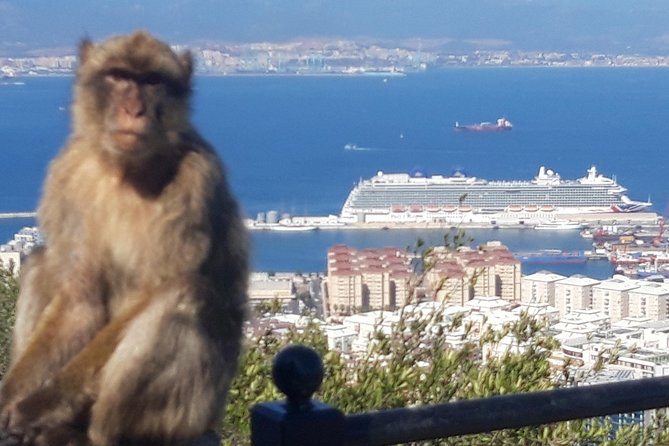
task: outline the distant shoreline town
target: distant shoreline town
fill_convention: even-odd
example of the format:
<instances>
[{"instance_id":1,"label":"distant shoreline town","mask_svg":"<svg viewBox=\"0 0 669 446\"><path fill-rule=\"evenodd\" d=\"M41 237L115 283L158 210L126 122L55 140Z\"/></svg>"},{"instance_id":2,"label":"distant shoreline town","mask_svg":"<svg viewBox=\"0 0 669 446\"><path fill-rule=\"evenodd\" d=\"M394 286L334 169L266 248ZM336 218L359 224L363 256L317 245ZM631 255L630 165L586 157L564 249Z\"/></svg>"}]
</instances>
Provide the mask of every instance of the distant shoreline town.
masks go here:
<instances>
[{"instance_id":1,"label":"distant shoreline town","mask_svg":"<svg viewBox=\"0 0 669 446\"><path fill-rule=\"evenodd\" d=\"M669 55L613 54L590 52L529 51L487 49L465 50L458 51L421 40L413 40L400 46L396 44L366 43L345 40L327 41L323 40L277 43L211 43L204 45L175 46L176 50L189 49L194 53L198 62L197 71L200 75L367 75L374 74L390 76L453 68L496 67L669 67ZM43 50L41 55L0 56L0 77L71 75L76 68L77 58L73 52Z\"/></svg>"}]
</instances>

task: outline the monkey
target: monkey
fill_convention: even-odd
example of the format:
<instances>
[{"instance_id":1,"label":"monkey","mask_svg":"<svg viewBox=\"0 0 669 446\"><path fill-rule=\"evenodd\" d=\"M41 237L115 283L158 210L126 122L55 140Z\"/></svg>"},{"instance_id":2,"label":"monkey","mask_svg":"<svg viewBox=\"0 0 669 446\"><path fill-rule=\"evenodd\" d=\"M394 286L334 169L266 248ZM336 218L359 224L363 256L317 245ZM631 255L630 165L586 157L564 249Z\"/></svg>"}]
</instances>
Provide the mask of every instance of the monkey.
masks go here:
<instances>
[{"instance_id":1,"label":"monkey","mask_svg":"<svg viewBox=\"0 0 669 446\"><path fill-rule=\"evenodd\" d=\"M190 52L179 53L143 30L94 43L86 38L79 45L79 63L74 84L70 136L50 165L38 208L38 221L46 243L28 258L22 271L9 369L0 387L0 444L97 446L130 445L187 445L219 424L230 384L238 365L246 310L249 252L249 242L238 202L232 194L222 160L191 124L190 109L194 63Z\"/></svg>"}]
</instances>

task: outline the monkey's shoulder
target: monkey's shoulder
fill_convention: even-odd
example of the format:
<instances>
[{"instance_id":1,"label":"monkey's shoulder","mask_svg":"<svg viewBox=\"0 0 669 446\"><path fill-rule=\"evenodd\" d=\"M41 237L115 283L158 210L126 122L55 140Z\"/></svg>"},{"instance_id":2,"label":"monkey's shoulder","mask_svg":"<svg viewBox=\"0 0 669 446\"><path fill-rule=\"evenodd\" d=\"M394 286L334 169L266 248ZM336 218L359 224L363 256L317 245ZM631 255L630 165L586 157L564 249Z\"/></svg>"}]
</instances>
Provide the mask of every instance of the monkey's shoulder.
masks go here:
<instances>
[{"instance_id":1,"label":"monkey's shoulder","mask_svg":"<svg viewBox=\"0 0 669 446\"><path fill-rule=\"evenodd\" d=\"M193 139L186 140L188 144L184 151L184 155L179 162L173 183L168 186L177 191L186 192L190 195L197 195L203 197L219 196L222 192L225 196L229 195L229 188L224 164L212 146L195 134Z\"/></svg>"},{"instance_id":2,"label":"monkey's shoulder","mask_svg":"<svg viewBox=\"0 0 669 446\"><path fill-rule=\"evenodd\" d=\"M180 162L179 173L186 176L199 177L206 181L217 181L224 178L223 166L221 160L211 147L207 145L197 145L189 148Z\"/></svg>"},{"instance_id":3,"label":"monkey's shoulder","mask_svg":"<svg viewBox=\"0 0 669 446\"><path fill-rule=\"evenodd\" d=\"M49 167L49 171L47 181L54 184L57 189L67 188L69 184L73 183L80 184L83 178L91 184L95 183L95 179L115 176L107 164L98 156L91 156L92 151L86 142L78 139L72 139L52 161Z\"/></svg>"}]
</instances>

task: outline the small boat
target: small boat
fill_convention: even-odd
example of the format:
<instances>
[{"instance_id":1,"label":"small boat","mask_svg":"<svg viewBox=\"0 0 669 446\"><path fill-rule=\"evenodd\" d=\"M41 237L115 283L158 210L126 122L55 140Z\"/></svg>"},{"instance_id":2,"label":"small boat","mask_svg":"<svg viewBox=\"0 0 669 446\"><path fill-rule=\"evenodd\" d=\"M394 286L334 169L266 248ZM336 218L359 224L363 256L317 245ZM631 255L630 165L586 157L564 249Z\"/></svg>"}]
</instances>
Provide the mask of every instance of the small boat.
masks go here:
<instances>
[{"instance_id":1,"label":"small boat","mask_svg":"<svg viewBox=\"0 0 669 446\"><path fill-rule=\"evenodd\" d=\"M313 231L319 228L315 226L310 225L288 224L280 224L276 225L272 225L268 227L272 231L287 232L300 232Z\"/></svg>"},{"instance_id":2,"label":"small boat","mask_svg":"<svg viewBox=\"0 0 669 446\"><path fill-rule=\"evenodd\" d=\"M637 252L632 253L617 253L610 256L610 262L615 265L629 266L633 266L638 265L643 263L647 263L647 261L641 258L641 254Z\"/></svg>"},{"instance_id":3,"label":"small boat","mask_svg":"<svg viewBox=\"0 0 669 446\"><path fill-rule=\"evenodd\" d=\"M506 131L510 131L513 127L511 122L504 118L499 118L495 123L489 122L482 122L474 124L462 125L456 122L454 128L455 131L472 132L489 132Z\"/></svg>"},{"instance_id":4,"label":"small boat","mask_svg":"<svg viewBox=\"0 0 669 446\"><path fill-rule=\"evenodd\" d=\"M580 230L584 226L580 223L564 221L565 222L548 222L542 223L535 225L534 229L541 230Z\"/></svg>"},{"instance_id":5,"label":"small boat","mask_svg":"<svg viewBox=\"0 0 669 446\"><path fill-rule=\"evenodd\" d=\"M344 145L344 150L349 151L369 151L380 150L375 148L370 147L358 146L357 144L349 143Z\"/></svg>"}]
</instances>

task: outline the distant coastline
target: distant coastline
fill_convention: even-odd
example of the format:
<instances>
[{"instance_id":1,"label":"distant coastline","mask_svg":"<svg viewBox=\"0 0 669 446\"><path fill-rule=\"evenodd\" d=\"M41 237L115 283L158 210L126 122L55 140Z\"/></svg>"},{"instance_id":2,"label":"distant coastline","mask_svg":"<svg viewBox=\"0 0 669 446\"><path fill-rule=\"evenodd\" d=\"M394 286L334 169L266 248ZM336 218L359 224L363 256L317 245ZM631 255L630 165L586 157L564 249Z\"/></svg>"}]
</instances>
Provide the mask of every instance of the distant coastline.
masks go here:
<instances>
[{"instance_id":1,"label":"distant coastline","mask_svg":"<svg viewBox=\"0 0 669 446\"><path fill-rule=\"evenodd\" d=\"M374 78L397 77L420 75L427 71L412 71L397 73L371 72L359 73L327 72L286 72L276 73L259 71L255 72L216 72L200 71L196 70L196 76L213 78L228 77L255 77L264 78L297 77L349 78L366 77ZM590 70L603 69L607 70L646 69L669 69L669 62L661 65L612 65L608 66L598 65L508 65L450 66L431 70L428 72L467 70L489 70L502 69L507 70L524 69L534 69L538 70L547 69L569 70L578 69ZM61 72L18 73L15 77L19 82L10 80L0 82L0 86L20 86L25 85L25 79L34 78L66 78L73 77L77 74L73 71Z\"/></svg>"},{"instance_id":2,"label":"distant coastline","mask_svg":"<svg viewBox=\"0 0 669 446\"><path fill-rule=\"evenodd\" d=\"M485 49L479 50L454 50L388 46L380 43L370 44L351 41L337 41L306 45L302 42L228 43L214 43L206 47L194 45L177 45L177 49L189 48L194 54L197 62L196 71L198 75L215 76L348 76L369 75L392 76L461 68L669 68L669 56L662 54L614 54L590 52L533 51ZM42 56L7 54L0 56L0 76L6 78L32 76L54 76L71 75L77 68L76 52L72 51L67 54L50 53Z\"/></svg>"}]
</instances>

